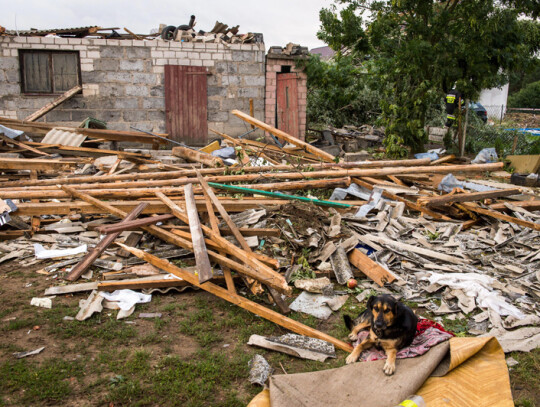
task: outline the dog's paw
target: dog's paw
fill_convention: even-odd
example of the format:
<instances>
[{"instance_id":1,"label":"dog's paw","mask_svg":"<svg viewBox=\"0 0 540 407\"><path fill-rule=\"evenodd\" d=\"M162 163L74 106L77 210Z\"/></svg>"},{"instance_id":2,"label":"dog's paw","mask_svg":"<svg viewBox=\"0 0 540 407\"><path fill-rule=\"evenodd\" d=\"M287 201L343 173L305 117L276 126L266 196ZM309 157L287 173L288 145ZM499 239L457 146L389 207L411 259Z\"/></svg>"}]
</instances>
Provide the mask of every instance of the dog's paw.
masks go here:
<instances>
[{"instance_id":1,"label":"dog's paw","mask_svg":"<svg viewBox=\"0 0 540 407\"><path fill-rule=\"evenodd\" d=\"M358 335L353 333L350 333L348 336L349 340L354 341L356 341L358 339Z\"/></svg>"},{"instance_id":2,"label":"dog's paw","mask_svg":"<svg viewBox=\"0 0 540 407\"><path fill-rule=\"evenodd\" d=\"M346 359L346 364L351 364L356 362L358 358L356 355L352 354L350 354Z\"/></svg>"},{"instance_id":3,"label":"dog's paw","mask_svg":"<svg viewBox=\"0 0 540 407\"><path fill-rule=\"evenodd\" d=\"M383 369L384 373L389 376L394 374L396 367L395 369L395 364L391 364L387 361L384 366Z\"/></svg>"}]
</instances>

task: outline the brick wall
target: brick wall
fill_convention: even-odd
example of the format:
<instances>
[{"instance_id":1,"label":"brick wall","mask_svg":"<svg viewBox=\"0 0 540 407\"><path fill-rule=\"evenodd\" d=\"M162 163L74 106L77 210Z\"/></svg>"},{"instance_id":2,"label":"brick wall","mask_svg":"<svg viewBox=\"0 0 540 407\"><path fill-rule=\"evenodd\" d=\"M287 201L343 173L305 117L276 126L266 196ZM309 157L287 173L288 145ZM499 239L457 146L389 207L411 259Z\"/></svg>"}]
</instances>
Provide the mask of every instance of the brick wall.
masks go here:
<instances>
[{"instance_id":1,"label":"brick wall","mask_svg":"<svg viewBox=\"0 0 540 407\"><path fill-rule=\"evenodd\" d=\"M168 64L177 65L206 66L211 74L207 76L208 110L208 127L236 136L250 129L245 123L229 113L235 108L249 113L249 98L254 99L255 117L264 120L265 74L265 59L264 44L232 44L228 46L214 43L184 43L159 40L145 41L134 40L76 39L33 37L0 37L0 116L22 119L53 100L53 96L33 96L21 94L20 82L19 49L78 51L80 56L83 93L66 102L39 120L51 122L67 122L66 125L77 125L88 116L106 121L111 129L128 130L131 125L148 131L165 132L165 107L164 66Z\"/></svg>"},{"instance_id":2,"label":"brick wall","mask_svg":"<svg viewBox=\"0 0 540 407\"><path fill-rule=\"evenodd\" d=\"M290 67L290 72L297 73L298 77L297 88L298 95L299 134L301 139L305 141L305 136L307 121L306 111L307 105L307 76L302 70L295 67L296 61L292 58L287 59L283 58L271 58L269 54L266 63L266 81L265 104L265 117L264 121L272 126L276 126L276 115L277 75L284 71L283 67Z\"/></svg>"}]
</instances>

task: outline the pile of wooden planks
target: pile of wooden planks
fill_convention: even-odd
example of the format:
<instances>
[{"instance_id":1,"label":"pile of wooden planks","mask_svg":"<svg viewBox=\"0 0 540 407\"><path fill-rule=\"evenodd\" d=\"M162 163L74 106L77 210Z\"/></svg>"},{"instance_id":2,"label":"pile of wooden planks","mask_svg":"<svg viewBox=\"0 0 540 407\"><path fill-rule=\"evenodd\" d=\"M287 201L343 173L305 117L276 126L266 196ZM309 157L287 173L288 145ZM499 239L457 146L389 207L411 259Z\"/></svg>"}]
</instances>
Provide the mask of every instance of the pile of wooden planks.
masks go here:
<instances>
[{"instance_id":1,"label":"pile of wooden planks","mask_svg":"<svg viewBox=\"0 0 540 407\"><path fill-rule=\"evenodd\" d=\"M399 241L414 231L409 225L433 222L454 223L462 230L486 223L502 222L539 232L538 216L530 211L540 208L534 191L492 184L485 189L472 190L487 172L501 170L502 163L478 164L456 164L452 155L432 163L427 159L371 161L341 163L335 156L239 111L233 111L235 115L294 147L282 147L272 142L256 142L219 133L224 143L235 149L236 163L231 166L210 154L211 147L199 150L180 146L169 152L180 161L167 165L151 152L120 151L46 144L3 138L1 148L4 154L20 154L21 158L3 158L0 162L0 201L12 201L18 208L8 214L13 219L0 229L0 239L16 239L19 250L25 251L30 238L64 248L86 243L93 249L69 264L73 267L61 276L72 283L98 267L102 272L96 285L85 285L81 290L145 289L192 286L205 290L297 333L325 340L346 351L351 349L349 344L286 317L290 307L284 297L292 295L291 278L298 269L295 258L304 258L302 267L313 268L319 276L337 274L337 264L352 265L351 276L365 276L379 287L396 282L396 275L359 246L364 244L398 253L412 253L410 257L438 258L450 264L470 264L468 259L434 251L419 237L424 247ZM93 139L121 141L162 142L153 136L106 130L75 129ZM0 119L0 123L12 128L45 134L52 125ZM254 295L268 294L279 312L241 295L240 284ZM446 194L437 189L447 174L453 174L461 184ZM277 255L265 246L265 241L287 248L288 257ZM196 270L174 264L174 258L185 258ZM0 262L18 258L6 252ZM154 267L134 270L142 261ZM331 191L339 198L328 199ZM176 278L164 278L164 273Z\"/></svg>"}]
</instances>

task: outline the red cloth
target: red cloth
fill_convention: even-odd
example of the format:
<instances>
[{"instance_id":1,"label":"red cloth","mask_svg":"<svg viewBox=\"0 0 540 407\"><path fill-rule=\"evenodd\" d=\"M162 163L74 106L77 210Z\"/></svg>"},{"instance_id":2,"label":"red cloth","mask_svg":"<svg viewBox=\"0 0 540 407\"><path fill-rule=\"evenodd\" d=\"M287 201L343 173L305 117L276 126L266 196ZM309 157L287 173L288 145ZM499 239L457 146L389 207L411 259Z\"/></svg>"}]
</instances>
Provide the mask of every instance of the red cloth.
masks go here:
<instances>
[{"instance_id":1,"label":"red cloth","mask_svg":"<svg viewBox=\"0 0 540 407\"><path fill-rule=\"evenodd\" d=\"M425 332L428 328L433 327L443 332L445 332L453 336L456 336L453 332L445 330L440 324L434 321L426 319L419 319L417 325L417 330L415 336L417 336Z\"/></svg>"}]
</instances>

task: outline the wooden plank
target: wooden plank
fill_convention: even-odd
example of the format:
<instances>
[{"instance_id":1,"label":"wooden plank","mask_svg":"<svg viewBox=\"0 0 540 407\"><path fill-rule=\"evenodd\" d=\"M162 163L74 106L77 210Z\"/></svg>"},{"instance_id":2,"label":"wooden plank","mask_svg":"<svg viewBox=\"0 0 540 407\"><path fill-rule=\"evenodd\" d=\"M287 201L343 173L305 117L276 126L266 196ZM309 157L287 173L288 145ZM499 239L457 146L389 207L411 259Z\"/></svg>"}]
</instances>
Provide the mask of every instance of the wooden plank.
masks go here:
<instances>
[{"instance_id":1,"label":"wooden plank","mask_svg":"<svg viewBox=\"0 0 540 407\"><path fill-rule=\"evenodd\" d=\"M175 216L171 214L164 214L130 221L123 221L119 223L113 225L109 225L99 226L94 229L98 231L103 234L107 234L140 228L140 227L149 225L168 220L175 218ZM131 243L130 246L134 246Z\"/></svg>"},{"instance_id":2,"label":"wooden plank","mask_svg":"<svg viewBox=\"0 0 540 407\"><path fill-rule=\"evenodd\" d=\"M445 156L431 162L430 165L433 166L448 162L455 160L456 156L452 154Z\"/></svg>"},{"instance_id":3,"label":"wooden plank","mask_svg":"<svg viewBox=\"0 0 540 407\"><path fill-rule=\"evenodd\" d=\"M136 256L159 268L177 276L206 291L264 318L298 334L320 339L326 341L347 352L352 352L352 346L344 342L324 333L314 329L266 308L261 305L235 294L231 293L226 289L220 287L210 282L199 284L196 276L187 271L176 266L166 260L157 257L144 252L138 249L132 248L119 244L125 249L129 251Z\"/></svg>"},{"instance_id":4,"label":"wooden plank","mask_svg":"<svg viewBox=\"0 0 540 407\"><path fill-rule=\"evenodd\" d=\"M500 220L516 224L520 226L530 228L540 232L540 224L524 220L511 216L495 211L481 208L471 203L463 203L462 205L467 209L473 212Z\"/></svg>"},{"instance_id":5,"label":"wooden plank","mask_svg":"<svg viewBox=\"0 0 540 407\"><path fill-rule=\"evenodd\" d=\"M133 232L129 234L125 240L125 244L131 247L136 247L142 238L142 233L139 233ZM129 257L130 253L122 249L121 250L117 252L117 256L125 258Z\"/></svg>"},{"instance_id":6,"label":"wooden plank","mask_svg":"<svg viewBox=\"0 0 540 407\"><path fill-rule=\"evenodd\" d=\"M78 164L79 162L71 161L40 159L7 158L2 158L0 161L0 170L31 170L46 171L66 169L70 167Z\"/></svg>"},{"instance_id":7,"label":"wooden plank","mask_svg":"<svg viewBox=\"0 0 540 407\"><path fill-rule=\"evenodd\" d=\"M9 144L11 144L23 149L26 150L33 152L36 154L43 156L49 156L51 155L47 153L34 148L30 146L25 143L12 139L6 136L2 133L0 133L0 140L1 140Z\"/></svg>"},{"instance_id":8,"label":"wooden plank","mask_svg":"<svg viewBox=\"0 0 540 407\"><path fill-rule=\"evenodd\" d=\"M358 249L354 249L348 254L348 258L351 264L382 287L386 283L390 283L397 278L391 273L377 263L372 260Z\"/></svg>"},{"instance_id":9,"label":"wooden plank","mask_svg":"<svg viewBox=\"0 0 540 407\"><path fill-rule=\"evenodd\" d=\"M70 271L66 277L66 280L75 281L84 273L115 239L119 236L120 232L116 232L108 235L100 241L100 243L94 247L94 249L84 256L82 260ZM131 212L125 217L124 221L129 221L134 219L139 216L139 215L147 205L147 203L142 202Z\"/></svg>"},{"instance_id":10,"label":"wooden plank","mask_svg":"<svg viewBox=\"0 0 540 407\"><path fill-rule=\"evenodd\" d=\"M516 206L532 211L540 210L540 200L531 200L529 201L512 201L512 205ZM500 210L504 211L508 209L505 205L504 201L503 203L498 203L490 205L489 208L493 210L502 211Z\"/></svg>"},{"instance_id":11,"label":"wooden plank","mask_svg":"<svg viewBox=\"0 0 540 407\"><path fill-rule=\"evenodd\" d=\"M189 184L184 187L184 196L186 208L191 234L191 238L194 250L196 263L198 269L199 283L203 283L211 279L213 276L212 268L207 253L207 249L205 243L196 206L193 191L192 184Z\"/></svg>"},{"instance_id":12,"label":"wooden plank","mask_svg":"<svg viewBox=\"0 0 540 407\"><path fill-rule=\"evenodd\" d=\"M204 193L205 202L210 224L212 231L217 234L221 235L220 230L218 224L217 218L213 209L211 201L207 193L203 189ZM237 294L236 288L234 282L230 269L224 266L223 271L228 291L234 294ZM221 252L219 253L223 255L225 253Z\"/></svg>"},{"instance_id":13,"label":"wooden plank","mask_svg":"<svg viewBox=\"0 0 540 407\"><path fill-rule=\"evenodd\" d=\"M76 213L91 215L97 215L105 213L102 210L93 205L86 202L77 201L73 201L68 204L64 202L43 202L39 203L27 202L22 202L18 204L18 209L13 214L21 216L60 215L68 215ZM242 200L232 199L220 199L225 209L229 212L242 212L249 209L258 209L261 205L268 206L277 206L286 204L289 201L282 199L251 199L245 196ZM144 200L149 203L148 208L143 211L143 214L161 214L170 213L168 207L160 201L148 200ZM112 207L125 213L130 211L137 205L138 201L128 200L113 200L108 202ZM204 201L196 199L197 207L198 211L206 211L206 209ZM356 201L345 201L354 206L362 205L366 201Z\"/></svg>"},{"instance_id":14,"label":"wooden plank","mask_svg":"<svg viewBox=\"0 0 540 407\"><path fill-rule=\"evenodd\" d=\"M418 204L429 206L438 206L458 202L467 202L476 201L520 194L521 190L518 188L513 189L497 190L479 192L475 192L456 194L448 194L440 196L419 198L417 201Z\"/></svg>"},{"instance_id":15,"label":"wooden plank","mask_svg":"<svg viewBox=\"0 0 540 407\"><path fill-rule=\"evenodd\" d=\"M215 261L240 273L259 280L285 294L289 295L293 292L283 277L266 266L256 259L248 258L242 256L243 251L231 253L233 249L240 250L225 239L221 238L228 254L231 254L240 260L245 262L249 267L243 265L217 253L209 250L208 255ZM127 213L113 206L106 202L101 201L89 195L63 185L62 189L74 196L84 201L116 216L123 218ZM189 241L156 226L143 226L143 230L167 242L178 246L188 250L193 251L193 243ZM174 215L181 214L185 223L188 223L187 216L181 212L173 211ZM176 204L169 200L167 204L171 204L177 208ZM212 230L206 227L202 229L207 233L204 229ZM162 194L166 200L169 199Z\"/></svg>"},{"instance_id":16,"label":"wooden plank","mask_svg":"<svg viewBox=\"0 0 540 407\"><path fill-rule=\"evenodd\" d=\"M32 122L43 116L54 109L61 104L66 101L70 99L82 90L82 86L77 85L70 89L53 101L49 103L37 111L30 115L23 120L27 122Z\"/></svg>"},{"instance_id":17,"label":"wooden plank","mask_svg":"<svg viewBox=\"0 0 540 407\"><path fill-rule=\"evenodd\" d=\"M246 275L271 286L281 292L288 295L292 292L292 288L289 287L283 276L277 273L264 264L252 254L241 249L219 235L215 233L208 227L201 225L203 232L208 236L228 254L233 256L244 263L248 266L248 270L253 269L254 272L247 272L243 269L230 267ZM164 202L170 208L172 213L185 223L188 223L189 221L186 215L178 206L162 193L156 193L156 196ZM210 251L208 253L217 258L227 258Z\"/></svg>"},{"instance_id":18,"label":"wooden plank","mask_svg":"<svg viewBox=\"0 0 540 407\"><path fill-rule=\"evenodd\" d=\"M242 112L238 110L233 110L232 113L233 114L241 119L266 131L267 131L275 136L301 148L325 161L329 162L333 162L336 158L330 154L323 151L311 145L280 130Z\"/></svg>"}]
</instances>

